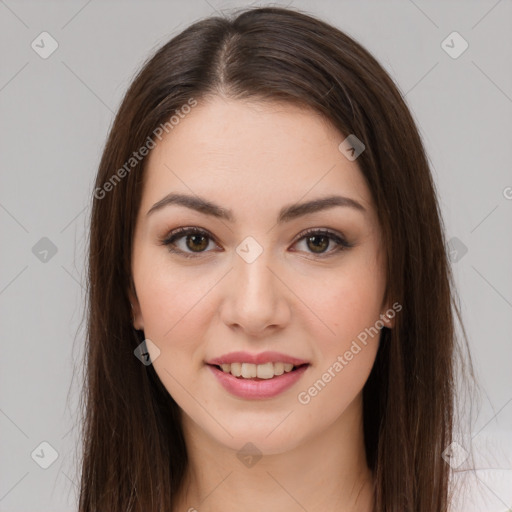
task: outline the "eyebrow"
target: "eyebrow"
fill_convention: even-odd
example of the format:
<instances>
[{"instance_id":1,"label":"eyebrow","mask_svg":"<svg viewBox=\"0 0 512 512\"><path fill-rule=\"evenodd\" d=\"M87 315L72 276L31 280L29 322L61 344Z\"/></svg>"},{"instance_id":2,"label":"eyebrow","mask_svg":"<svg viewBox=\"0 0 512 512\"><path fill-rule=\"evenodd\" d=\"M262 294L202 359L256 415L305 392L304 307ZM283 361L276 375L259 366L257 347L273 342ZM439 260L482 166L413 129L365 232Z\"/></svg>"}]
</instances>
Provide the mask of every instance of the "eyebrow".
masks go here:
<instances>
[{"instance_id":1,"label":"eyebrow","mask_svg":"<svg viewBox=\"0 0 512 512\"><path fill-rule=\"evenodd\" d=\"M366 210L360 203L353 199L337 195L332 195L325 197L316 199L303 203L287 205L280 210L277 221L278 224L284 223L305 215L339 206L344 207L349 207L364 213ZM147 216L170 205L176 205L185 207L196 211L200 213L233 222L235 219L232 211L224 208L198 196L194 196L176 193L170 193L153 205L146 214Z\"/></svg>"}]
</instances>

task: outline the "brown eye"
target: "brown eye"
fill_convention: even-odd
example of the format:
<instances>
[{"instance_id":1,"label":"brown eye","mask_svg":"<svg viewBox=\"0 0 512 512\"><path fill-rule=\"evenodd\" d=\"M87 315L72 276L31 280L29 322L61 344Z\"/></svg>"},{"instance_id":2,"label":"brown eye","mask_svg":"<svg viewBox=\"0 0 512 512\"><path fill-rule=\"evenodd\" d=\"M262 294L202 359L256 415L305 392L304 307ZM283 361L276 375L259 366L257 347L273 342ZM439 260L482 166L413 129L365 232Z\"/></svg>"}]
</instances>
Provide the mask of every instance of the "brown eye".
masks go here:
<instances>
[{"instance_id":1,"label":"brown eye","mask_svg":"<svg viewBox=\"0 0 512 512\"><path fill-rule=\"evenodd\" d=\"M307 237L307 242L308 246L313 252L318 253L323 253L329 246L330 240L328 236L322 235L315 235Z\"/></svg>"},{"instance_id":2,"label":"brown eye","mask_svg":"<svg viewBox=\"0 0 512 512\"><path fill-rule=\"evenodd\" d=\"M341 236L336 233L326 230L311 229L306 232L301 234L302 235L296 243L304 242L306 247L305 252L311 254L318 255L318 257L328 257L353 246L353 245L348 242ZM335 247L331 250L327 250L332 242Z\"/></svg>"},{"instance_id":3,"label":"brown eye","mask_svg":"<svg viewBox=\"0 0 512 512\"><path fill-rule=\"evenodd\" d=\"M186 235L186 243L187 247L194 251L196 250L203 251L208 245L208 240L206 236L202 235Z\"/></svg>"},{"instance_id":4,"label":"brown eye","mask_svg":"<svg viewBox=\"0 0 512 512\"><path fill-rule=\"evenodd\" d=\"M212 238L207 232L197 228L178 228L170 233L168 237L161 241L162 244L168 246L169 251L186 257L194 257L195 254L199 255L204 252L211 252L206 250L207 249ZM185 239L184 245L179 243L181 239Z\"/></svg>"}]
</instances>

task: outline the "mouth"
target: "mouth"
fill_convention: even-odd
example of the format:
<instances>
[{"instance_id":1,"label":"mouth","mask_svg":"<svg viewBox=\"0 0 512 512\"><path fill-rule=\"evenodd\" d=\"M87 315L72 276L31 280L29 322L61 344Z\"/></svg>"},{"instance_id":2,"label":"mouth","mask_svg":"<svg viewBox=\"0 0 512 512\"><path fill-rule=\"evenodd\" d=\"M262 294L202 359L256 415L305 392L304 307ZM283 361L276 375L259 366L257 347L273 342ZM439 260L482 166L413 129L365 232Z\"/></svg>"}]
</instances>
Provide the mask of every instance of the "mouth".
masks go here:
<instances>
[{"instance_id":1,"label":"mouth","mask_svg":"<svg viewBox=\"0 0 512 512\"><path fill-rule=\"evenodd\" d=\"M222 372L230 375L238 379L244 380L261 381L274 379L283 375L295 372L301 369L306 369L310 363L306 363L295 365L291 363L277 362L269 362L264 364L242 363L209 364L207 365L213 367Z\"/></svg>"},{"instance_id":2,"label":"mouth","mask_svg":"<svg viewBox=\"0 0 512 512\"><path fill-rule=\"evenodd\" d=\"M224 390L237 398L245 400L262 400L274 398L292 387L299 381L310 366L309 362L296 365L288 362L285 370L285 363L274 363L270 362L258 365L250 363L236 363L206 364L214 377Z\"/></svg>"}]
</instances>

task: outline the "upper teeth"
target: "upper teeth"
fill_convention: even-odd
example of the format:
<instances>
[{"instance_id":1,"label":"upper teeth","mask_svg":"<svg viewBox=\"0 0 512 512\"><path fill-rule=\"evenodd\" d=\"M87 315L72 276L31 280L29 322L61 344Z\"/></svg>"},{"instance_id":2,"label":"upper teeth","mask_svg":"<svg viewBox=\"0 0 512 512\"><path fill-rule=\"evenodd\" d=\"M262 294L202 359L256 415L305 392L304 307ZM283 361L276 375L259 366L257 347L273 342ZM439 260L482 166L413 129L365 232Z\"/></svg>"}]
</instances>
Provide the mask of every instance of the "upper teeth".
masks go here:
<instances>
[{"instance_id":1,"label":"upper teeth","mask_svg":"<svg viewBox=\"0 0 512 512\"><path fill-rule=\"evenodd\" d=\"M269 362L267 363L258 365L250 363L240 363L222 364L220 365L223 371L231 374L236 377L251 378L269 379L281 375L286 372L289 372L293 369L294 365L289 363L276 362L276 363Z\"/></svg>"}]
</instances>

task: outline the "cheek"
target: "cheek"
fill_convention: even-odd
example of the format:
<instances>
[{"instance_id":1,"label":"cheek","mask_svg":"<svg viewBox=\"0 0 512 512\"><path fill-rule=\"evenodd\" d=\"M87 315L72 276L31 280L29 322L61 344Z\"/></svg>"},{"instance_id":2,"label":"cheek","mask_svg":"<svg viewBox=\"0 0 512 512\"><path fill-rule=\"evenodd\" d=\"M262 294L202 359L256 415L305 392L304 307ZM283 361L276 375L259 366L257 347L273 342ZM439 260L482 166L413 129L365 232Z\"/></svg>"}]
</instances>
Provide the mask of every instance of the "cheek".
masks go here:
<instances>
[{"instance_id":1,"label":"cheek","mask_svg":"<svg viewBox=\"0 0 512 512\"><path fill-rule=\"evenodd\" d=\"M381 312L380 308L383 289L375 274L353 273L349 275L340 275L331 281L330 292L316 301L316 312L335 334L327 329L323 329L324 334L315 338L315 347L317 364L309 379L303 383L297 397L298 401L310 417L322 416L322 423L328 423L335 420L361 392L374 364L379 345L381 329L376 327Z\"/></svg>"},{"instance_id":2,"label":"cheek","mask_svg":"<svg viewBox=\"0 0 512 512\"><path fill-rule=\"evenodd\" d=\"M308 307L329 327L322 330L326 333L322 337L328 344L335 346L336 350L341 350L362 332L375 325L376 321L380 318L382 301L384 292L384 281L378 268L373 265L357 263L340 271L332 273L322 287L314 287L314 292L309 291Z\"/></svg>"},{"instance_id":3,"label":"cheek","mask_svg":"<svg viewBox=\"0 0 512 512\"><path fill-rule=\"evenodd\" d=\"M369 344L365 347L361 346L358 353L352 355L350 362L342 353L331 360L322 368L312 374L309 382L305 382L297 394L297 398L299 410L308 417L318 430L336 421L347 409L354 400L359 397L372 369L378 347L377 343Z\"/></svg>"},{"instance_id":4,"label":"cheek","mask_svg":"<svg viewBox=\"0 0 512 512\"><path fill-rule=\"evenodd\" d=\"M210 279L205 275L191 275L191 269L180 269L163 264L161 265L149 265L145 268L151 269L139 275L139 281L136 286L144 324L144 331L148 339L152 336L163 344L174 343L179 344L186 334L189 339L193 338L193 331L199 332L208 323L209 315L208 293L215 283L214 279Z\"/></svg>"},{"instance_id":5,"label":"cheek","mask_svg":"<svg viewBox=\"0 0 512 512\"><path fill-rule=\"evenodd\" d=\"M148 265L151 271L140 274L137 293L144 323L144 336L155 343L160 351L158 357L153 361L153 366L158 376L170 394L183 407L191 398L187 392L194 392L194 375L203 365L202 350L202 340L210 322L212 308L208 306L208 291L212 286L207 277L191 277L189 273L172 268L167 265Z\"/></svg>"}]
</instances>

